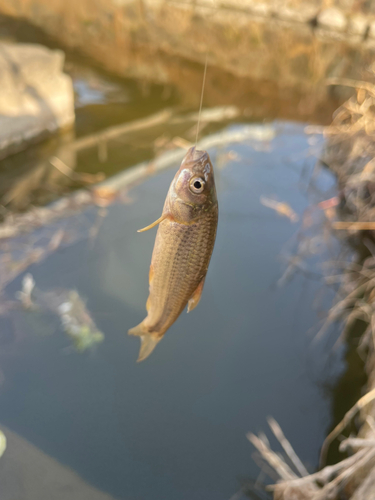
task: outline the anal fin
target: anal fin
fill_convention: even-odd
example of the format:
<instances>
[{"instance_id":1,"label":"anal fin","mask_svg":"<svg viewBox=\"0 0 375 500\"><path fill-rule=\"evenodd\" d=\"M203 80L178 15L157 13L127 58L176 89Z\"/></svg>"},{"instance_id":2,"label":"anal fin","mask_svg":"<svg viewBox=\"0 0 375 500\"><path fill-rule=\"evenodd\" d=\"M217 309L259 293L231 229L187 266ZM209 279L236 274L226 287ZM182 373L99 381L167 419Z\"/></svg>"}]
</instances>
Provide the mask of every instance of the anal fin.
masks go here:
<instances>
[{"instance_id":1,"label":"anal fin","mask_svg":"<svg viewBox=\"0 0 375 500\"><path fill-rule=\"evenodd\" d=\"M188 313L194 309L199 303L203 290L205 279L204 277L199 284L195 291L191 297L188 302L188 307L187 311Z\"/></svg>"}]
</instances>

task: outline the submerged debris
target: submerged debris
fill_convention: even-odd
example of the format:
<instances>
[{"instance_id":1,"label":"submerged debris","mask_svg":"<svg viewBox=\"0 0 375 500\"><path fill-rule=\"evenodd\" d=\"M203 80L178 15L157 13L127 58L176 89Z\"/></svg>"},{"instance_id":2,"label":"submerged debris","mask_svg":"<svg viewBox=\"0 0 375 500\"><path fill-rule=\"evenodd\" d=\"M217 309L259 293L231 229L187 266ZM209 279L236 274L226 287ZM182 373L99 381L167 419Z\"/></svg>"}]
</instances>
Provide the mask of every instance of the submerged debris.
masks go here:
<instances>
[{"instance_id":1,"label":"submerged debris","mask_svg":"<svg viewBox=\"0 0 375 500\"><path fill-rule=\"evenodd\" d=\"M261 204L276 211L280 215L289 218L289 220L293 222L298 222L299 218L295 211L285 202L279 202L273 199L267 198L262 196L260 199Z\"/></svg>"},{"instance_id":2,"label":"submerged debris","mask_svg":"<svg viewBox=\"0 0 375 500\"><path fill-rule=\"evenodd\" d=\"M67 300L59 305L57 308L57 312L60 318L63 328L72 340L74 346L77 351L82 352L93 347L97 344L103 342L104 338L104 334L97 328L84 302L79 295L77 291L73 290L68 292Z\"/></svg>"},{"instance_id":3,"label":"submerged debris","mask_svg":"<svg viewBox=\"0 0 375 500\"><path fill-rule=\"evenodd\" d=\"M20 300L22 304L25 309L30 309L33 305L31 297L31 294L35 286L35 282L31 274L29 273L24 276L22 283L22 290L16 293L16 297Z\"/></svg>"},{"instance_id":4,"label":"submerged debris","mask_svg":"<svg viewBox=\"0 0 375 500\"><path fill-rule=\"evenodd\" d=\"M73 347L79 352L83 352L92 348L104 341L105 337L103 333L98 329L84 301L76 290L67 290L61 289L51 290L44 292L35 287L35 282L31 274L26 274L22 282L22 290L16 293L16 296L21 302L22 307L27 311L36 310L40 313L44 313L49 312L57 315L61 323L62 328L72 341ZM2 312L6 313L12 309L17 308L17 303L10 303Z\"/></svg>"}]
</instances>

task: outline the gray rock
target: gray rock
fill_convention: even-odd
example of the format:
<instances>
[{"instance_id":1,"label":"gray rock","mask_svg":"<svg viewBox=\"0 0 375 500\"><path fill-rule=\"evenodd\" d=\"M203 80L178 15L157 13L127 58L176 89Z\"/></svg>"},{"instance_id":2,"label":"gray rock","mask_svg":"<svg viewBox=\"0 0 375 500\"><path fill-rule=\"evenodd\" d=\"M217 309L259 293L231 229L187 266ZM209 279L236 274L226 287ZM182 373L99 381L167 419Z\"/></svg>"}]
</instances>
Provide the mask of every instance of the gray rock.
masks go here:
<instances>
[{"instance_id":1,"label":"gray rock","mask_svg":"<svg viewBox=\"0 0 375 500\"><path fill-rule=\"evenodd\" d=\"M346 17L343 12L338 9L334 8L328 8L321 11L318 16L318 26L325 29L335 31L345 31L347 27L347 21Z\"/></svg>"},{"instance_id":2,"label":"gray rock","mask_svg":"<svg viewBox=\"0 0 375 500\"><path fill-rule=\"evenodd\" d=\"M75 121L74 107L74 96L73 85L70 77L63 73L64 53L58 50L53 51L39 45L0 43L0 158L24 148L27 143L44 137L60 129L70 128Z\"/></svg>"}]
</instances>

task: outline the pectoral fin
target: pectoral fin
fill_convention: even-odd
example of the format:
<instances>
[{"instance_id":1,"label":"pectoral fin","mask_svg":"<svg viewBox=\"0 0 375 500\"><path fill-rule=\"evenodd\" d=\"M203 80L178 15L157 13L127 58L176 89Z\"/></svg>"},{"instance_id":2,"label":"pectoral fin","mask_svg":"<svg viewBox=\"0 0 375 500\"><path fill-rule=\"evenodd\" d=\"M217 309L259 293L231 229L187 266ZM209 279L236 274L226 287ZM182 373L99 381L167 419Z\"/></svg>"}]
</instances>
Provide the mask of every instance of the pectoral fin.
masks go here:
<instances>
[{"instance_id":1,"label":"pectoral fin","mask_svg":"<svg viewBox=\"0 0 375 500\"><path fill-rule=\"evenodd\" d=\"M154 227L160 223L164 220L169 217L169 214L167 213L163 213L161 217L154 222L148 226L137 231L138 232L144 232Z\"/></svg>"},{"instance_id":2,"label":"pectoral fin","mask_svg":"<svg viewBox=\"0 0 375 500\"><path fill-rule=\"evenodd\" d=\"M194 309L198 304L200 300L204 286L205 278L203 278L195 291L191 297L188 302L188 309L187 311L188 313Z\"/></svg>"}]
</instances>

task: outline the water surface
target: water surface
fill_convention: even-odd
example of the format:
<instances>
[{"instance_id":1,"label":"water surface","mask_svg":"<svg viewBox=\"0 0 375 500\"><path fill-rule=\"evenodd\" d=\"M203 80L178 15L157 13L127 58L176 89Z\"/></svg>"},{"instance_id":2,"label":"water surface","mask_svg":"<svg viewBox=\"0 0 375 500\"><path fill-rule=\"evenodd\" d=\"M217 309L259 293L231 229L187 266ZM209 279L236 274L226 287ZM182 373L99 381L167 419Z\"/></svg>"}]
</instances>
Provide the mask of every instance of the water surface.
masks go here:
<instances>
[{"instance_id":1,"label":"water surface","mask_svg":"<svg viewBox=\"0 0 375 500\"><path fill-rule=\"evenodd\" d=\"M328 359L325 344L311 347L312 334L321 319L314 305L325 290L319 276L298 271L283 287L278 283L300 238L299 227L307 206L335 194L334 177L323 171L319 193L309 183L316 160L310 148L316 151L322 138L306 136L304 121L274 120L274 116L248 117L243 111L238 118L205 127L201 137L217 132L242 131L246 127L273 133L237 144L225 143L209 150L215 168L220 211L217 239L200 306L187 316L184 312L147 361L137 365L139 339L127 337L127 330L143 320L148 290L148 272L156 229L140 235L136 231L159 217L169 185L179 164L145 179L127 192L125 198L104 208L91 207L17 239L1 243L0 259L9 258L10 249L17 245L16 259L29 245L46 245L59 229L75 236L30 265L26 265L6 287L1 304L14 299L26 272L33 274L39 296L50 297L58 290L76 290L97 328L105 335L104 341L83 352L76 352L55 310L6 310L0 318L0 367L3 375L0 390L0 422L75 472L88 482L118 499L150 499L229 500L245 480L256 480L259 472L245 433L266 429L266 416L273 415L310 471L317 466L319 449L331 422L332 393L325 388L344 370L340 355ZM137 119L170 106L182 105L177 93L155 86L144 89L138 81L120 81L68 58L77 96L77 126L72 135L82 136L110 125ZM82 186L55 172L51 166L40 175L51 155L62 154L63 142L75 139L68 136L47 142L0 162L3 196L16 192L3 206L4 211L30 210L30 204L43 205ZM107 160L101 163L96 150L88 150L71 161L76 172L104 172L109 176L163 153L154 144L164 135L167 143L177 134L189 141L189 127L162 128L110 145ZM301 220L296 224L261 204L261 196L289 204ZM317 270L325 257L314 256ZM328 308L331 296L327 294L322 305ZM52 494L46 490L45 500Z\"/></svg>"},{"instance_id":2,"label":"water surface","mask_svg":"<svg viewBox=\"0 0 375 500\"><path fill-rule=\"evenodd\" d=\"M110 206L94 241L85 239L55 252L45 260L28 268L39 290L47 292L58 287L77 290L84 299L98 327L105 335L105 341L92 351L80 354L68 349L70 342L57 320L36 312L17 313L11 322L16 345L8 356L6 344L0 355L5 381L0 391L1 422L76 471L86 480L117 498L187 498L191 499L228 498L239 488L238 477L256 478L258 470L251 458L252 448L245 436L247 432L265 429L268 414L276 418L302 459L313 469L317 464L318 452L329 421L330 404L320 387L320 352L311 350L308 332L319 321L312 305L322 284L298 274L286 287L278 287L277 283L285 267L280 260L282 249L296 233L296 225L260 204L260 194L288 203L300 216L309 204L308 195L300 186L308 143L301 124L274 124L275 138L269 143L246 143L210 151L214 163L223 164L216 174L220 211L218 236L201 303L192 315L183 313L148 360L137 365L138 339L127 337L126 331L143 319L148 290L147 277L155 231L139 234L135 230L148 224L160 213L168 186L178 165L146 180L128 193L132 203ZM20 276L7 287L7 296L11 297L22 287ZM93 209L80 216L94 221ZM230 150L232 159L220 160ZM333 372L338 373L341 365L338 361ZM327 173L327 187L333 182ZM17 340L17 329L23 332Z\"/></svg>"}]
</instances>

